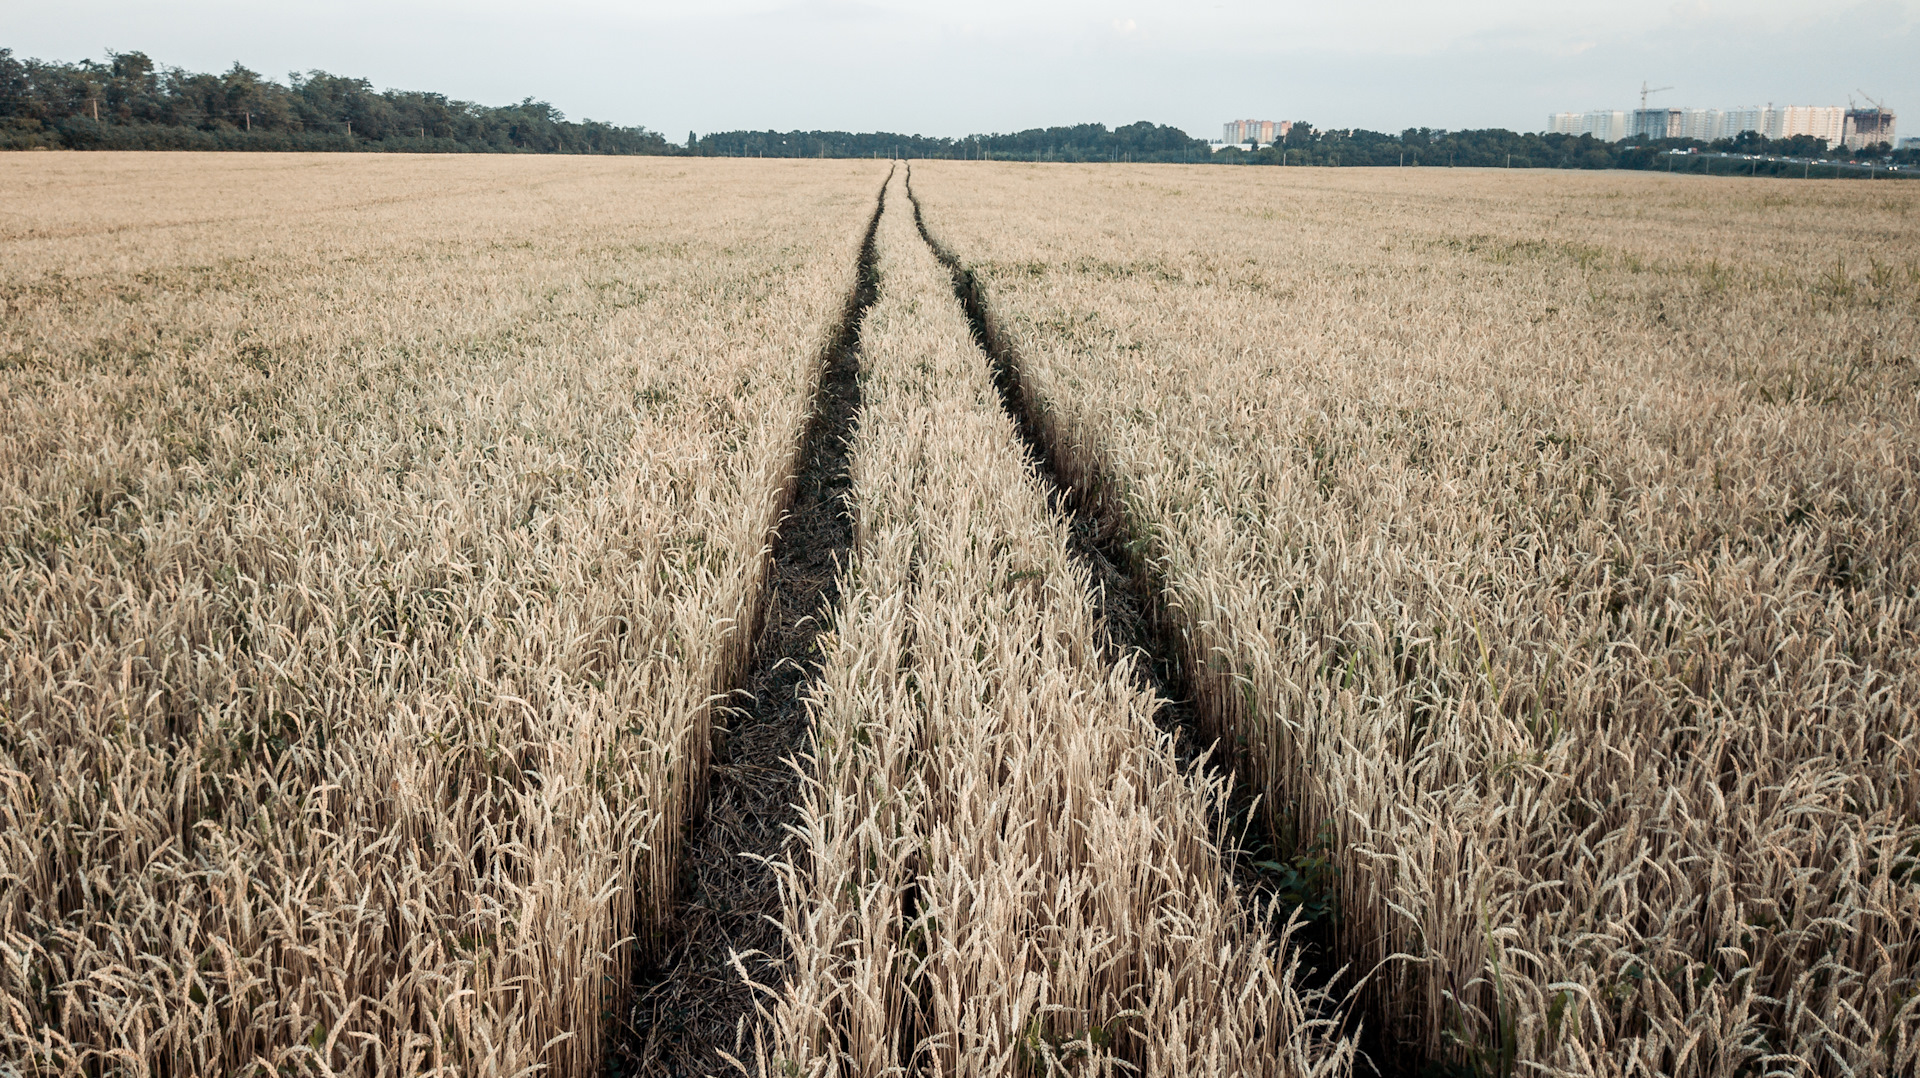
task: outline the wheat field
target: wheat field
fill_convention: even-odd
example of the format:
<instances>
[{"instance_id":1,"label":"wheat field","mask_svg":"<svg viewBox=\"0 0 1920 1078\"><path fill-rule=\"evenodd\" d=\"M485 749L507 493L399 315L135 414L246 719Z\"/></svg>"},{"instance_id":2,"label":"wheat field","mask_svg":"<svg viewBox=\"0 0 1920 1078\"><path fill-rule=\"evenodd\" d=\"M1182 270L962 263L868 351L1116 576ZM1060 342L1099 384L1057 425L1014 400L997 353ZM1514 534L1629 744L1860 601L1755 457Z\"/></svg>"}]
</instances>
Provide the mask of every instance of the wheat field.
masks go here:
<instances>
[{"instance_id":1,"label":"wheat field","mask_svg":"<svg viewBox=\"0 0 1920 1078\"><path fill-rule=\"evenodd\" d=\"M66 155L0 162L0 185L32 212L6 218L0 368L0 644L5 654L0 703L0 1057L45 1074L590 1073L629 964L667 926L682 825L703 777L711 694L730 683L817 368L817 354L852 286L859 236L881 176L868 164L687 169L668 162Z\"/></svg>"},{"instance_id":2,"label":"wheat field","mask_svg":"<svg viewBox=\"0 0 1920 1078\"><path fill-rule=\"evenodd\" d=\"M731 953L744 1005L639 1064L641 1074L813 1075L1851 1075L1920 1073L1920 198L1907 186L1599 173L915 162L94 153L0 157L0 1075L579 1075L617 1073L671 1021L632 1002L725 907L777 909L774 953ZM802 657L793 757L727 761L727 724L773 634ZM752 770L796 775L769 846L726 848L707 793ZM773 596L787 547L831 532L787 515L798 488L847 522L818 611ZM761 895L693 893L701 856L760 864ZM842 362L854 373L836 420L826 399Z\"/></svg>"},{"instance_id":3,"label":"wheat field","mask_svg":"<svg viewBox=\"0 0 1920 1078\"><path fill-rule=\"evenodd\" d=\"M1373 972L1366 1011L1399 1051L1487 1074L1912 1074L1920 1064L1920 490L1920 191L1781 182L1739 183L1633 174L1271 170L1254 179L1208 169L963 167L931 162L914 171L932 234L968 267L1075 487L1131 532L1139 574L1163 595L1211 729L1235 747L1295 857L1330 856L1322 881L1339 958Z\"/></svg>"}]
</instances>

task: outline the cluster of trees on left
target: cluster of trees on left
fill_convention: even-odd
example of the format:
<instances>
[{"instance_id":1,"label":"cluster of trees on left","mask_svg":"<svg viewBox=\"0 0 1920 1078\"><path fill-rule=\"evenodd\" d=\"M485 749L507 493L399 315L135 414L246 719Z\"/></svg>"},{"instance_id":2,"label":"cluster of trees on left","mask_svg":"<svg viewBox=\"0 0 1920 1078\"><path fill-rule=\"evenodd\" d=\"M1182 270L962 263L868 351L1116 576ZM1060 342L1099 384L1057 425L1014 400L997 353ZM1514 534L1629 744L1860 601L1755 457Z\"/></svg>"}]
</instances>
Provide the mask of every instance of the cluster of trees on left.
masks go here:
<instances>
[{"instance_id":1,"label":"cluster of trees on left","mask_svg":"<svg viewBox=\"0 0 1920 1078\"><path fill-rule=\"evenodd\" d=\"M259 150L652 154L674 152L663 137L642 127L619 127L598 121L569 121L550 104L529 98L515 105L490 107L426 92L376 91L368 80L314 71L292 74L284 85L237 64L221 76L162 66L140 52L110 53L106 61L57 62L15 58L11 49L0 48L0 148Z\"/></svg>"}]
</instances>

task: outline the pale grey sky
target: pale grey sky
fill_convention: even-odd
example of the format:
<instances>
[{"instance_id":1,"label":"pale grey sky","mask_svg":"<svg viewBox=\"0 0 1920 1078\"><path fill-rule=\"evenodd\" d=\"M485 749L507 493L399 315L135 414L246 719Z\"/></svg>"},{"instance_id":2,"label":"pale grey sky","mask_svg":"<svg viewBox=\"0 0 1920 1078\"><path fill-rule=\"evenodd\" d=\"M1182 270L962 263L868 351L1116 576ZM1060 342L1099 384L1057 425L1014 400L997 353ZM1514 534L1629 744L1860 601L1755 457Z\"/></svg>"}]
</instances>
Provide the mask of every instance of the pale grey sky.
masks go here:
<instances>
[{"instance_id":1,"label":"pale grey sky","mask_svg":"<svg viewBox=\"0 0 1920 1078\"><path fill-rule=\"evenodd\" d=\"M561 0L538 5L492 0L337 0L325 4L218 0L0 0L0 45L22 56L72 60L131 48L194 70L223 70L235 60L277 78L312 67L371 79L377 86L438 91L494 105L534 95L570 115L647 126L680 140L688 130L821 128L955 135L1078 122L1163 121L1211 138L1229 118L1307 119L1322 127L1501 127L1537 131L1550 110L1635 107L1641 79L1676 88L1652 99L1664 105L1839 104L1861 89L1902 113L1902 134L1920 134L1920 0L1753 0L1604 0L1437 2L1358 0L1343 2L983 0L962 4L872 0L720 0L703 4Z\"/></svg>"}]
</instances>

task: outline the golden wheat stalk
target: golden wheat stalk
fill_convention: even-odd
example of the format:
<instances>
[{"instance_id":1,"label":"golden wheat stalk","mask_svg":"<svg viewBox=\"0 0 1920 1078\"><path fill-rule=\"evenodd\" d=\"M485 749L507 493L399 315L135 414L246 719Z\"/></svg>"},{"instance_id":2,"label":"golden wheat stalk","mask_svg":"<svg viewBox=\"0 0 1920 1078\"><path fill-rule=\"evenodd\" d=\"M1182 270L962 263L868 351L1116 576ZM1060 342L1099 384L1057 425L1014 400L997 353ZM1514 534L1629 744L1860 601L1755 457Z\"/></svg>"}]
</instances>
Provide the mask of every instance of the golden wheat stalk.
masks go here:
<instances>
[{"instance_id":1,"label":"golden wheat stalk","mask_svg":"<svg viewBox=\"0 0 1920 1078\"><path fill-rule=\"evenodd\" d=\"M915 172L931 229L973 267L1067 471L1133 533L1180 631L1210 720L1268 792L1275 828L1304 850L1324 838L1334 850L1342 953L1377 973L1372 997L1410 1048L1484 1070L1594 1074L1911 1073L1920 1068L1920 606L1920 516L1914 191L1768 182L1734 185L1653 176L1046 168L931 165Z\"/></svg>"},{"instance_id":2,"label":"golden wheat stalk","mask_svg":"<svg viewBox=\"0 0 1920 1078\"><path fill-rule=\"evenodd\" d=\"M724 163L109 155L0 163L0 183L31 211L6 223L0 399L0 1053L30 1073L593 1073L631 954L668 932L679 835L702 782L712 696L732 680L825 338L841 311L876 177L872 164L764 167Z\"/></svg>"}]
</instances>

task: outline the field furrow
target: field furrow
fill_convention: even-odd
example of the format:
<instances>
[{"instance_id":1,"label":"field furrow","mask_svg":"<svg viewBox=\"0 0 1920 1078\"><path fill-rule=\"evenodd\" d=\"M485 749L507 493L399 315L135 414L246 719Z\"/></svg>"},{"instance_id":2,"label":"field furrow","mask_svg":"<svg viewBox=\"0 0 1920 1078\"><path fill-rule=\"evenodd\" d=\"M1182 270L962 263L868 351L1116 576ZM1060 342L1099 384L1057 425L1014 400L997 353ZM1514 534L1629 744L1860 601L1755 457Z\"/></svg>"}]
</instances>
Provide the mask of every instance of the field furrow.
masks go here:
<instances>
[{"instance_id":1,"label":"field furrow","mask_svg":"<svg viewBox=\"0 0 1920 1078\"><path fill-rule=\"evenodd\" d=\"M640 971L630 1009L631 1034L609 1064L618 1074L718 1074L731 1070L724 1053L740 1053L757 1001L753 985L778 974L787 955L780 926L780 888L775 863L792 842L802 771L799 763L812 745L805 697L817 668L818 640L831 621L840 569L850 561L852 537L848 458L853 425L861 405L858 359L860 330L876 295L875 238L884 202L883 185L861 248L858 284L833 339L800 447L791 498L772 545L763 605L750 659L715 727L719 750L711 768L709 797L682 860L686 882L674 923L675 944L655 964Z\"/></svg>"},{"instance_id":2,"label":"field furrow","mask_svg":"<svg viewBox=\"0 0 1920 1078\"><path fill-rule=\"evenodd\" d=\"M853 445L854 550L814 699L815 753L804 799L799 849L784 867L790 970L767 1005L772 1027L751 1061L764 1073L873 1074L897 1072L994 1075L1059 1067L1075 1073L1115 1073L1124 1063L1154 1074L1344 1074L1352 1054L1298 987L1288 941L1244 905L1226 872L1215 823L1219 784L1182 770L1152 717L1160 702L1139 687L1126 659L1110 662L1082 568L1069 555L1064 521L1051 512L941 266L920 238L897 180L878 235L879 296L864 325L861 347L863 408Z\"/></svg>"}]
</instances>

